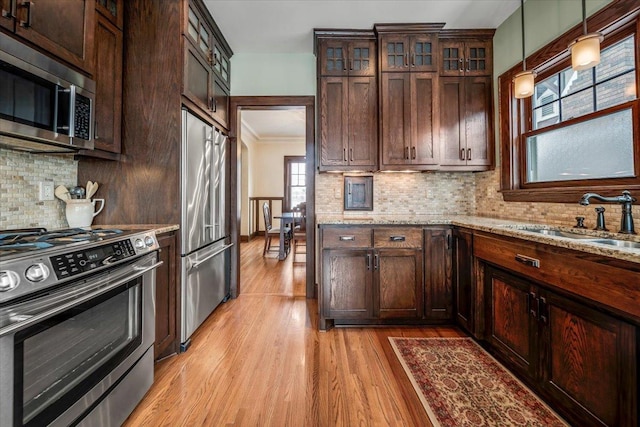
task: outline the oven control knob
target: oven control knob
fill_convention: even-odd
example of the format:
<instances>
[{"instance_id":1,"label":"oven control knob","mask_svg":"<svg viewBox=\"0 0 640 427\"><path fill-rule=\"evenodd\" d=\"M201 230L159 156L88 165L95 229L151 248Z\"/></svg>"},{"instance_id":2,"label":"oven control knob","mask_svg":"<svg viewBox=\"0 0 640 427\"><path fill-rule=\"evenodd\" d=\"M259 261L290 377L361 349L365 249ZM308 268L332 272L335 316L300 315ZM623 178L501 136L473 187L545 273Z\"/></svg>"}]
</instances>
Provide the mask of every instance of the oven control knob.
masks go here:
<instances>
[{"instance_id":1,"label":"oven control knob","mask_svg":"<svg viewBox=\"0 0 640 427\"><path fill-rule=\"evenodd\" d=\"M0 271L0 292L4 292L9 291L16 288L19 284L19 275L12 271Z\"/></svg>"},{"instance_id":2,"label":"oven control knob","mask_svg":"<svg viewBox=\"0 0 640 427\"><path fill-rule=\"evenodd\" d=\"M144 249L146 246L143 240L138 238L138 239L135 240L134 245L136 249Z\"/></svg>"},{"instance_id":3,"label":"oven control knob","mask_svg":"<svg viewBox=\"0 0 640 427\"><path fill-rule=\"evenodd\" d=\"M154 239L152 237L148 236L147 235L144 239L145 244L148 248L149 247L153 246L154 242Z\"/></svg>"},{"instance_id":4,"label":"oven control knob","mask_svg":"<svg viewBox=\"0 0 640 427\"><path fill-rule=\"evenodd\" d=\"M43 263L39 263L30 266L25 272L25 276L29 281L34 282L41 282L49 277L49 270L46 265L42 264Z\"/></svg>"}]
</instances>

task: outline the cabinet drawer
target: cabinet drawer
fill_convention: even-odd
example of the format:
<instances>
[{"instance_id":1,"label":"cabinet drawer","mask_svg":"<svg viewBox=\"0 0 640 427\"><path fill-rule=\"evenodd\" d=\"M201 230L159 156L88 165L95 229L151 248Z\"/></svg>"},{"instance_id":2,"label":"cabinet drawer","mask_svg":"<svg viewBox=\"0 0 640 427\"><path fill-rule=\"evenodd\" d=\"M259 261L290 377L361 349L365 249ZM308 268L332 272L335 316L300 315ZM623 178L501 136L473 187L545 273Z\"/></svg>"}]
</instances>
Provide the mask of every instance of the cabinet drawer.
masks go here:
<instances>
[{"instance_id":1,"label":"cabinet drawer","mask_svg":"<svg viewBox=\"0 0 640 427\"><path fill-rule=\"evenodd\" d=\"M365 228L324 228L322 234L322 248L368 248L372 246L371 237L372 229L367 227Z\"/></svg>"},{"instance_id":2,"label":"cabinet drawer","mask_svg":"<svg viewBox=\"0 0 640 427\"><path fill-rule=\"evenodd\" d=\"M520 274L523 276L588 299L618 310L627 315L640 319L640 290L637 285L640 281L640 272L630 270L612 265L614 260L608 258L527 241L477 234L474 238L474 255L478 258Z\"/></svg>"},{"instance_id":3,"label":"cabinet drawer","mask_svg":"<svg viewBox=\"0 0 640 427\"><path fill-rule=\"evenodd\" d=\"M374 247L379 248L422 248L422 228L376 228L374 231Z\"/></svg>"}]
</instances>

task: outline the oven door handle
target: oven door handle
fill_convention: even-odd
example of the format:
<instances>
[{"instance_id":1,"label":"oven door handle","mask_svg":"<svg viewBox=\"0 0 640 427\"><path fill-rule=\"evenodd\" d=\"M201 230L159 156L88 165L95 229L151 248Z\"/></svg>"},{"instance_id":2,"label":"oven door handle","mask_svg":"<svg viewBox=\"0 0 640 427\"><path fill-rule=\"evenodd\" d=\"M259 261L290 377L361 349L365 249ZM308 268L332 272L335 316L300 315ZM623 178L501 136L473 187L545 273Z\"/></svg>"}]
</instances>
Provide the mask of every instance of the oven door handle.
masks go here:
<instances>
[{"instance_id":1,"label":"oven door handle","mask_svg":"<svg viewBox=\"0 0 640 427\"><path fill-rule=\"evenodd\" d=\"M103 287L56 306L53 308L34 315L23 315L24 319L0 329L0 337L28 327L50 317L54 316L112 290L137 278L143 275L147 272L163 264L161 261L149 266L133 266L134 274L128 277L120 279Z\"/></svg>"}]
</instances>

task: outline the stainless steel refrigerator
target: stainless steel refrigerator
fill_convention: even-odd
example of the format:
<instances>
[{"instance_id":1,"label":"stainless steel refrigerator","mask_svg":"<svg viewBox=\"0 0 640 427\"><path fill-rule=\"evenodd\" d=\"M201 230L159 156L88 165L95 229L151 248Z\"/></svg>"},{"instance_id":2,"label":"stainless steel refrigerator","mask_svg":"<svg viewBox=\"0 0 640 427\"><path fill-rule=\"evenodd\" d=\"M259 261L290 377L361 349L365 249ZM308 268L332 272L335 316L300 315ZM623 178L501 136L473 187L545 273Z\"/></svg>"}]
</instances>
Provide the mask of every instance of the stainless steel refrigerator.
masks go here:
<instances>
[{"instance_id":1,"label":"stainless steel refrigerator","mask_svg":"<svg viewBox=\"0 0 640 427\"><path fill-rule=\"evenodd\" d=\"M182 299L181 348L184 352L190 344L190 338L193 333L221 302L229 297L230 269L230 238L226 219L227 209L227 197L226 180L229 175L227 157L227 137L217 129L202 121L184 109L182 119L182 137L181 192L182 196L181 241L181 279Z\"/></svg>"}]
</instances>

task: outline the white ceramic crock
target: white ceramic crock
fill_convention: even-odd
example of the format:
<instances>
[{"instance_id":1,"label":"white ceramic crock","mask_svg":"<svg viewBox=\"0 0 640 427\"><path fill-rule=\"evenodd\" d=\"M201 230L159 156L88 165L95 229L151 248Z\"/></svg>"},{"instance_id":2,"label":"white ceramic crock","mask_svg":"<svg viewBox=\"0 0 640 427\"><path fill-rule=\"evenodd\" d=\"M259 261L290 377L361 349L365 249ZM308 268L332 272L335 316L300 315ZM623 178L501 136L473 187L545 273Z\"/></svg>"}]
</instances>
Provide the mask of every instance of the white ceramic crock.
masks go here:
<instances>
[{"instance_id":1,"label":"white ceramic crock","mask_svg":"<svg viewBox=\"0 0 640 427\"><path fill-rule=\"evenodd\" d=\"M104 199L96 199L92 200L84 199L69 199L66 204L66 216L69 227L73 228L86 227L90 227L95 216L101 212L104 207ZM95 212L95 209L96 202L101 202L100 208Z\"/></svg>"}]
</instances>

